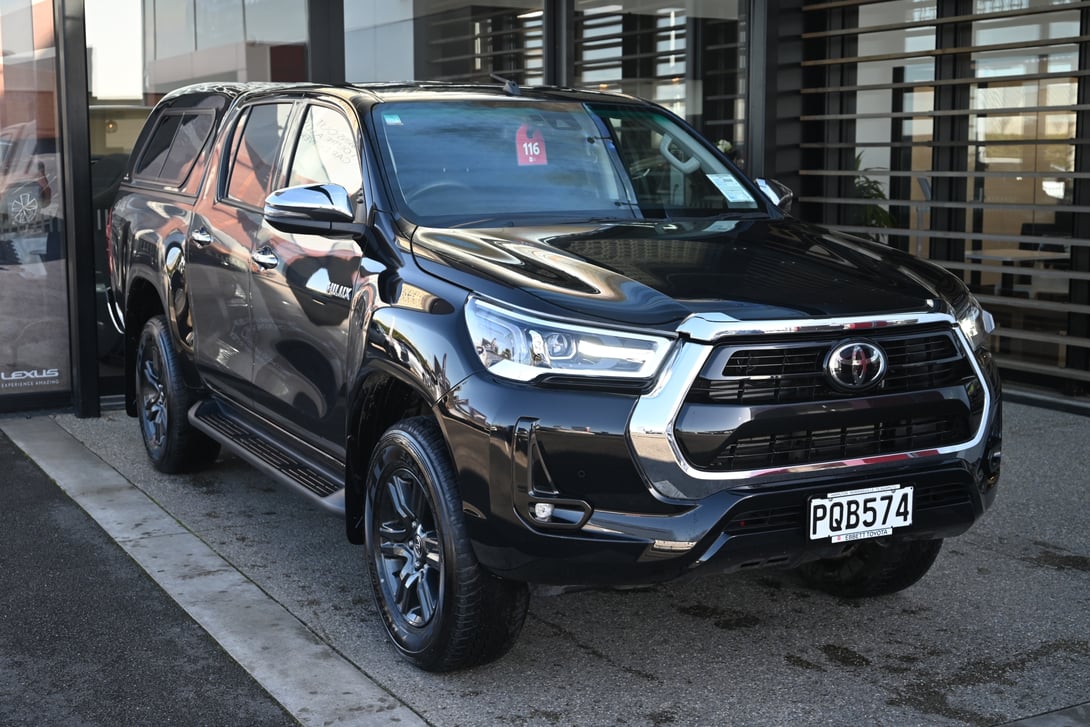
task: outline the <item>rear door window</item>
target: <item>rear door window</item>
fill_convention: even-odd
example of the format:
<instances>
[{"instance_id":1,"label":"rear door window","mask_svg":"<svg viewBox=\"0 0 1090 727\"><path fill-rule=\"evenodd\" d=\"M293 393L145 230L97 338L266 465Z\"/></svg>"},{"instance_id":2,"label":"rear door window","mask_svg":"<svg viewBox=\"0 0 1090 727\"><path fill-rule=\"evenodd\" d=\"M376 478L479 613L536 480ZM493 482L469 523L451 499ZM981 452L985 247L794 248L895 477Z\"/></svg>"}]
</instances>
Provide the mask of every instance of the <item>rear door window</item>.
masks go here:
<instances>
[{"instance_id":1,"label":"rear door window","mask_svg":"<svg viewBox=\"0 0 1090 727\"><path fill-rule=\"evenodd\" d=\"M236 129L227 189L227 197L234 201L257 208L262 208L275 173L278 156L292 108L291 102L253 105L239 123L241 133Z\"/></svg>"}]
</instances>

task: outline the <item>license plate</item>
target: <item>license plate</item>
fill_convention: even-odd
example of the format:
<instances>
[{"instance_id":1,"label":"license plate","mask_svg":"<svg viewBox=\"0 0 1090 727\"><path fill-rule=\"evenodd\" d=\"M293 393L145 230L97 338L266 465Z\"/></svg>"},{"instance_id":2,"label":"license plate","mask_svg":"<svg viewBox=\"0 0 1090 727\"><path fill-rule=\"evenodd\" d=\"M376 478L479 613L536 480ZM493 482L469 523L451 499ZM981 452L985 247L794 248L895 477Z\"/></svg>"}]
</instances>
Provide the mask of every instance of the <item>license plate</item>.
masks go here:
<instances>
[{"instance_id":1,"label":"license plate","mask_svg":"<svg viewBox=\"0 0 1090 727\"><path fill-rule=\"evenodd\" d=\"M823 498L810 499L809 536L812 540L830 538L833 543L890 535L893 529L911 524L913 508L913 487L894 484L858 490L832 493Z\"/></svg>"}]
</instances>

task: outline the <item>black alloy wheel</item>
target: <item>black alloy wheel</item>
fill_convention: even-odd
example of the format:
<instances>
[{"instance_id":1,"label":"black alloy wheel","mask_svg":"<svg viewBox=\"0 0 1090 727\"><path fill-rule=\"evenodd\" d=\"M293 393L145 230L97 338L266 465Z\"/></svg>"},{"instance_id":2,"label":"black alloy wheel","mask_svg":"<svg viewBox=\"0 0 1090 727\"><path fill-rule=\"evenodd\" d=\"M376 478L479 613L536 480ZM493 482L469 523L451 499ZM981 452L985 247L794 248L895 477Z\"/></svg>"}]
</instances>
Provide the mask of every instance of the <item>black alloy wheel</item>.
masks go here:
<instances>
[{"instance_id":1,"label":"black alloy wheel","mask_svg":"<svg viewBox=\"0 0 1090 727\"><path fill-rule=\"evenodd\" d=\"M396 614L406 626L419 629L430 623L443 594L443 555L436 530L434 513L424 485L415 471L400 465L386 477L385 485L376 495L378 565L381 582L390 590L384 595L396 605Z\"/></svg>"},{"instance_id":2,"label":"black alloy wheel","mask_svg":"<svg viewBox=\"0 0 1090 727\"><path fill-rule=\"evenodd\" d=\"M480 569L466 532L455 475L438 424L425 417L416 417L393 426L383 435L374 451L368 468L365 522L367 538L368 567L373 594L387 632L399 654L417 666L428 671L451 671L496 659L511 647L522 627L528 606L527 585L501 580Z\"/></svg>"},{"instance_id":3,"label":"black alloy wheel","mask_svg":"<svg viewBox=\"0 0 1090 727\"><path fill-rule=\"evenodd\" d=\"M145 448L152 463L159 471L170 473L186 472L201 468L214 461L219 451L219 445L191 425L187 417L188 410L197 400L196 392L187 385L182 372L183 361L174 349L168 325L164 316L157 316L148 320L141 334L136 356L136 393L137 415Z\"/></svg>"}]
</instances>

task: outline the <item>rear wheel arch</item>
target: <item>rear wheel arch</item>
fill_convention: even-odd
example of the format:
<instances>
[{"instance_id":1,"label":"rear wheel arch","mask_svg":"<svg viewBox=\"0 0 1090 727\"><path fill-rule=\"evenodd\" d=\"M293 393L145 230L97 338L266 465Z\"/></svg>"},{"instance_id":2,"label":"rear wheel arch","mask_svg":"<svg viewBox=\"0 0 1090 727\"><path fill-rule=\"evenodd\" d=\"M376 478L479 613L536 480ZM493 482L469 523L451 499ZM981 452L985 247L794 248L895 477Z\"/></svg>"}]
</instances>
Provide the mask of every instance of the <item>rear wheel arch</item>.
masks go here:
<instances>
[{"instance_id":1,"label":"rear wheel arch","mask_svg":"<svg viewBox=\"0 0 1090 727\"><path fill-rule=\"evenodd\" d=\"M220 449L220 444L195 428L188 419L188 411L202 395L188 383L186 371L190 366L189 362L177 352L174 339L165 316L157 315L147 320L141 333L135 357L134 385L136 392L136 409L142 438L150 460L156 469L165 473L187 472L202 468L215 461Z\"/></svg>"}]
</instances>

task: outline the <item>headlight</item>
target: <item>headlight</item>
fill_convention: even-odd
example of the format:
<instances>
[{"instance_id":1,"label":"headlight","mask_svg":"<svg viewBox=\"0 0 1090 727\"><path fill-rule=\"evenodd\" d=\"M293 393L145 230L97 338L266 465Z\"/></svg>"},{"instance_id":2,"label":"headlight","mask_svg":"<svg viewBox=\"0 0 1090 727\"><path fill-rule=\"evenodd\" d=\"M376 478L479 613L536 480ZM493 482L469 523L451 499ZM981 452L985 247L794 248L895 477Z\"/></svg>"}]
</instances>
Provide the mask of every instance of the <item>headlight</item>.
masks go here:
<instances>
[{"instance_id":1,"label":"headlight","mask_svg":"<svg viewBox=\"0 0 1090 727\"><path fill-rule=\"evenodd\" d=\"M548 374L629 379L650 379L657 371L670 347L671 339L619 330L603 329L540 318L521 311L515 311L472 297L465 308L467 326L474 345L482 363L498 376L521 381L530 381Z\"/></svg>"},{"instance_id":2,"label":"headlight","mask_svg":"<svg viewBox=\"0 0 1090 727\"><path fill-rule=\"evenodd\" d=\"M995 322L991 314L982 309L978 301L970 294L966 294L964 298L958 302L955 313L959 326L970 342L974 350L983 347L991 333L995 330Z\"/></svg>"}]
</instances>

